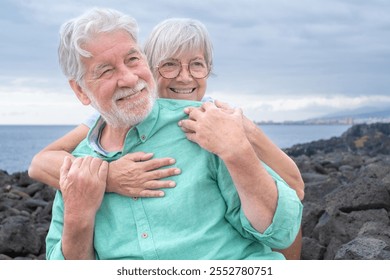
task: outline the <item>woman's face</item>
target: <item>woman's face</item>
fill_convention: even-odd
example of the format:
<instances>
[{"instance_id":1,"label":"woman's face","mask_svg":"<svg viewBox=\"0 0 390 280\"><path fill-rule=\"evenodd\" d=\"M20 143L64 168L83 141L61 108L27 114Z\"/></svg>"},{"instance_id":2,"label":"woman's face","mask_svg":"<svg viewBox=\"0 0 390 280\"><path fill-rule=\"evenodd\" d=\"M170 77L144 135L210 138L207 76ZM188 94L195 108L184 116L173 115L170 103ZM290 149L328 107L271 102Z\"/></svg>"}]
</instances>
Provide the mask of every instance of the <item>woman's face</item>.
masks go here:
<instances>
[{"instance_id":1,"label":"woman's face","mask_svg":"<svg viewBox=\"0 0 390 280\"><path fill-rule=\"evenodd\" d=\"M207 85L207 78L210 69L205 60L203 52L197 53L184 53L183 55L163 60L159 65L157 76L157 85L158 93L160 98L180 99L200 101L204 97ZM165 76L170 76L164 73L164 68L171 69L174 67L179 67L180 71L176 77L170 78L164 78L161 73ZM205 70L207 72L206 76L202 78L196 78L202 76Z\"/></svg>"}]
</instances>

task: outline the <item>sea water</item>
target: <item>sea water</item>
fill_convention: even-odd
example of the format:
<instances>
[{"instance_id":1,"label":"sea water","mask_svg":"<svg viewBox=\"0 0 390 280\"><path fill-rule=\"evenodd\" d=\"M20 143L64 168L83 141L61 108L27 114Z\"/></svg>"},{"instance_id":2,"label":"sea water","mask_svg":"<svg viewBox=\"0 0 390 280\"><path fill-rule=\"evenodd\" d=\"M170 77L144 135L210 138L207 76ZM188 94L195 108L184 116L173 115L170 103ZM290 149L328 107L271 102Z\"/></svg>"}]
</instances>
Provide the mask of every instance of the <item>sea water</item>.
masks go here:
<instances>
[{"instance_id":1,"label":"sea water","mask_svg":"<svg viewBox=\"0 0 390 280\"><path fill-rule=\"evenodd\" d=\"M34 155L47 145L76 127L70 125L58 126L46 125L0 125L0 145L2 153L0 159L0 170L4 170L11 174L12 173L27 170ZM334 136L339 136L351 126L345 125L262 125L261 128L269 137L269 138L281 148L288 148L295 144L305 143L321 139L328 139Z\"/></svg>"}]
</instances>

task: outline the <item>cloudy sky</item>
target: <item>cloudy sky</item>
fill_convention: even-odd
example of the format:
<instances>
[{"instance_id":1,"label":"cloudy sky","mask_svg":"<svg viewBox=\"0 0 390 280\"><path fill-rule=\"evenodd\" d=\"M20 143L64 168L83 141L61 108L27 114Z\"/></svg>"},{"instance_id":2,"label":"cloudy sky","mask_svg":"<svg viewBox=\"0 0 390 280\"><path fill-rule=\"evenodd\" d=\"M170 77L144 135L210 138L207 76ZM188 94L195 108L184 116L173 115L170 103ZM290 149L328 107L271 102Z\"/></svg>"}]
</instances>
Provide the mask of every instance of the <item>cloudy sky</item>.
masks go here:
<instances>
[{"instance_id":1,"label":"cloudy sky","mask_svg":"<svg viewBox=\"0 0 390 280\"><path fill-rule=\"evenodd\" d=\"M243 108L245 114L254 120L299 120L366 106L377 106L390 107L390 0L239 0L210 0L206 1L152 0L135 1L125 0L102 1L98 0L0 0L0 124L77 124L90 114L90 109L81 105L70 89L58 66L57 59L58 30L63 22L94 6L115 8L136 18L140 27L140 39L142 43L155 24L168 17L189 17L201 20L208 28L214 43L214 71L216 75L209 78L208 95Z\"/></svg>"}]
</instances>

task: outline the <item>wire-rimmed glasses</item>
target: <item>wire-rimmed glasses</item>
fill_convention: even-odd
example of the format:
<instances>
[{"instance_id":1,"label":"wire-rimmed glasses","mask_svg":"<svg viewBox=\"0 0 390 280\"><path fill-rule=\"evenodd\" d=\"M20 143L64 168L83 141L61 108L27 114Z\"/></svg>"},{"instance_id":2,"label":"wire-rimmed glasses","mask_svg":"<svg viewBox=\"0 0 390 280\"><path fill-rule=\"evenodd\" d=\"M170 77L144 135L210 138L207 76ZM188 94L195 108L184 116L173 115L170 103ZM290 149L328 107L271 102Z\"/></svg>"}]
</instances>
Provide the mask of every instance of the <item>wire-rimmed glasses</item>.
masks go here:
<instances>
[{"instance_id":1,"label":"wire-rimmed glasses","mask_svg":"<svg viewBox=\"0 0 390 280\"><path fill-rule=\"evenodd\" d=\"M204 78L208 76L210 71L210 68L204 60L198 59L191 60L188 64L183 64L178 60L172 59L168 59L170 60L165 60L160 63L156 68L157 68L161 76L168 79L172 79L178 77L184 65L188 66L187 70L188 70L190 74L193 78L200 79Z\"/></svg>"}]
</instances>

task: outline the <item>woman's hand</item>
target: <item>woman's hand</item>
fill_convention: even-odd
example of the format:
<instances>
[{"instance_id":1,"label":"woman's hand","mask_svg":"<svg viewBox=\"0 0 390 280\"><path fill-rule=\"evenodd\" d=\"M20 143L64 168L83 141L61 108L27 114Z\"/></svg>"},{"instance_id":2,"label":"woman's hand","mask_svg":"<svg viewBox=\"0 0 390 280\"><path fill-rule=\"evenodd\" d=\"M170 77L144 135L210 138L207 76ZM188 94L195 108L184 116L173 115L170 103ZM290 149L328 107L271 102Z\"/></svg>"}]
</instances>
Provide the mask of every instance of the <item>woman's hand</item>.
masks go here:
<instances>
[{"instance_id":1,"label":"woman's hand","mask_svg":"<svg viewBox=\"0 0 390 280\"><path fill-rule=\"evenodd\" d=\"M242 142L247 140L243 123L243 115L241 109L223 108L218 108L215 103L206 102L202 104L202 106L197 108L189 107L183 111L188 114L189 118L179 122L179 125L186 134L187 138L191 141L195 142L203 148L217 155L222 158L233 153L236 147L239 147Z\"/></svg>"},{"instance_id":2,"label":"woman's hand","mask_svg":"<svg viewBox=\"0 0 390 280\"><path fill-rule=\"evenodd\" d=\"M160 190L163 188L172 188L176 186L175 182L171 180L161 180L161 179L180 174L181 170L175 167L165 168L161 168L174 164L175 160L171 158L158 158L152 159L153 155L152 153L135 152L135 153L128 154L109 164L109 172L107 180L107 192L113 192L131 197L159 197L164 196L164 191Z\"/></svg>"}]
</instances>

